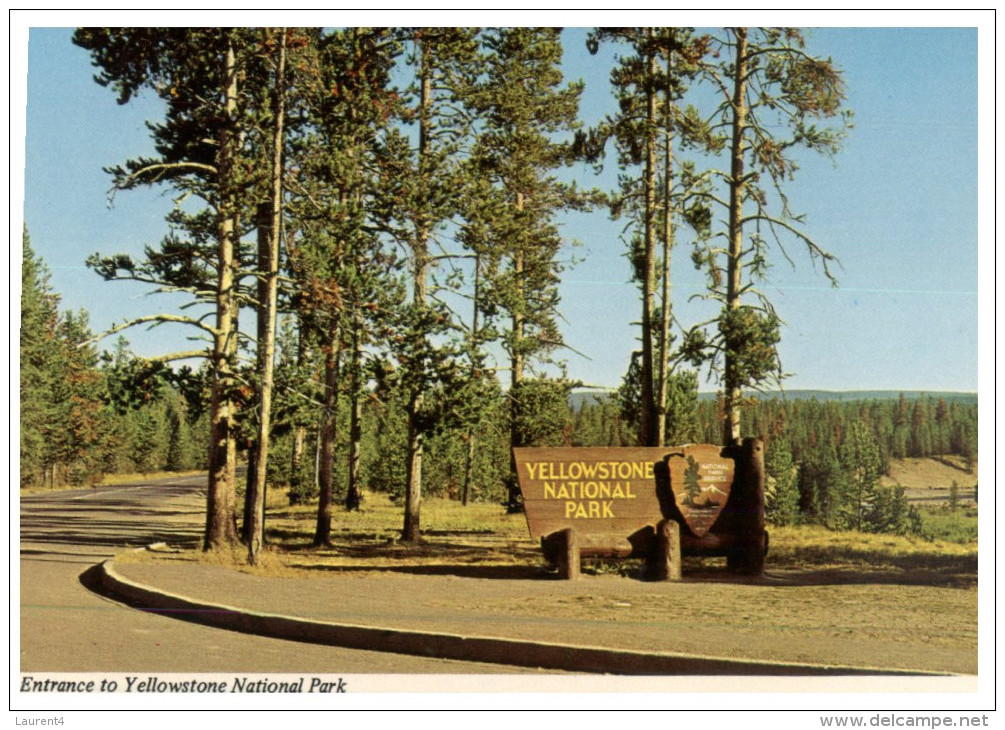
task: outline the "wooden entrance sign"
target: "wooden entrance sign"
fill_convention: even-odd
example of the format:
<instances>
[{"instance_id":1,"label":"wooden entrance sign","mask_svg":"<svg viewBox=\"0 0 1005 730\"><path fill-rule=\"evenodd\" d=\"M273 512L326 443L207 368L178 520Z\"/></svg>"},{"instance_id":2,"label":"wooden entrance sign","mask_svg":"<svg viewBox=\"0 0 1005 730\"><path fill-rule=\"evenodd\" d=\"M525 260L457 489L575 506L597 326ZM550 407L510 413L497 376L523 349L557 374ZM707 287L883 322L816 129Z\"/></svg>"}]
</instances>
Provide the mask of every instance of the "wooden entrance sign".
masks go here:
<instances>
[{"instance_id":1,"label":"wooden entrance sign","mask_svg":"<svg viewBox=\"0 0 1005 730\"><path fill-rule=\"evenodd\" d=\"M749 439L739 447L725 448L707 444L668 448L646 447L610 448L515 448L514 455L530 535L540 539L545 556L569 578L579 575L579 557L645 557L657 578L680 578L680 555L727 555L730 569L750 574L761 574L767 538L764 528L763 479L763 446L759 440Z\"/></svg>"},{"instance_id":2,"label":"wooden entrance sign","mask_svg":"<svg viewBox=\"0 0 1005 730\"><path fill-rule=\"evenodd\" d=\"M660 515L660 506L654 487L654 464L664 458L667 450L658 448L515 448L514 452L520 486L531 536L537 539L570 527L589 535L609 535L626 539L637 530L653 524L653 515Z\"/></svg>"},{"instance_id":3,"label":"wooden entrance sign","mask_svg":"<svg viewBox=\"0 0 1005 730\"><path fill-rule=\"evenodd\" d=\"M657 528L665 520L655 480L655 467L665 456L666 448L516 448L514 453L529 531L532 537L540 538L545 556L568 578L578 577L580 556L645 557L653 563L654 571L671 579L680 577L680 542L676 524L662 531ZM657 541L657 532L664 536L664 541ZM658 555L660 545L666 546Z\"/></svg>"}]
</instances>

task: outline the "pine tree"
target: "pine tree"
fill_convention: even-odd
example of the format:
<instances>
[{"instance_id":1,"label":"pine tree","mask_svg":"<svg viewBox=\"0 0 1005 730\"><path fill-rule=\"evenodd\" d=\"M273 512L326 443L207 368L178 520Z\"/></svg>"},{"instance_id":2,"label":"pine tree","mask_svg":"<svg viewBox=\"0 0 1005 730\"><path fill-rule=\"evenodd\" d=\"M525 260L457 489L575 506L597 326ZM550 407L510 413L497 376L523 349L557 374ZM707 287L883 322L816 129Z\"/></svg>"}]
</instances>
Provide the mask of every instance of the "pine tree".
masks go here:
<instances>
[{"instance_id":1,"label":"pine tree","mask_svg":"<svg viewBox=\"0 0 1005 730\"><path fill-rule=\"evenodd\" d=\"M790 525L795 523L799 516L799 491L797 485L797 470L787 445L783 440L773 440L768 448L765 467L768 484L765 497L765 519L774 525Z\"/></svg>"},{"instance_id":2,"label":"pine tree","mask_svg":"<svg viewBox=\"0 0 1005 730\"><path fill-rule=\"evenodd\" d=\"M353 408L364 395L365 381L361 374L364 336L382 337L389 328L386 319L403 298L395 275L400 264L395 255L386 251L379 234L387 230L394 197L387 183L388 169L398 163L397 151L389 142L388 128L400 99L390 82L391 69L402 48L394 30L375 28L349 28L332 31L314 40L312 55L305 60L300 82L304 115L308 122L297 144L297 162L288 182L291 215L298 221L297 239L292 246L291 269L298 288L297 303L302 323L316 340L324 359L324 390L320 430L319 481L320 495L314 541L317 546L329 542L335 479L334 467L340 387L343 379L357 384L346 393ZM358 475L359 431L350 428L349 471Z\"/></svg>"},{"instance_id":3,"label":"pine tree","mask_svg":"<svg viewBox=\"0 0 1005 730\"><path fill-rule=\"evenodd\" d=\"M687 468L684 473L685 493L684 504L691 506L695 506L697 498L701 495L701 488L699 480L699 467L697 462L692 455L688 455L686 460L687 462Z\"/></svg>"},{"instance_id":4,"label":"pine tree","mask_svg":"<svg viewBox=\"0 0 1005 730\"><path fill-rule=\"evenodd\" d=\"M780 321L769 299L755 288L763 280L769 263L769 246L773 243L785 257L786 237L803 244L813 260L822 262L826 275L834 258L801 229L802 218L790 211L784 187L797 169L793 151L799 147L831 155L839 149L851 113L843 110L844 86L842 76L831 61L817 58L806 51L803 33L793 28L730 28L721 38L711 39L709 49L718 64L704 63L704 76L722 99L713 117L714 125L729 132L722 141L730 156L730 169L717 174L726 182L727 196L712 191L704 197L709 207L718 206L728 212L724 250L698 244L693 255L696 265L708 269L710 297L721 304L721 313L713 323L718 329L710 337L700 325L691 330L684 348L695 362L708 361L721 373L725 400L723 435L725 443L737 443L741 437L740 410L744 403L743 388L756 388L782 376L777 351ZM817 121L835 124L818 128Z\"/></svg>"},{"instance_id":5,"label":"pine tree","mask_svg":"<svg viewBox=\"0 0 1005 730\"><path fill-rule=\"evenodd\" d=\"M494 28L483 33L487 56L484 78L472 96L472 105L481 116L481 130L472 153L472 174L484 180L477 204L466 211L476 221L481 240L468 239L468 244L479 257L484 275L483 314L494 324L508 318L502 342L509 361L510 448L527 445L531 440L523 429L534 417L527 404L537 393L536 387L523 388L533 362L544 362L563 343L557 326L559 251L562 241L555 223L555 214L564 208L585 206L589 201L572 187L558 183L549 173L573 161L572 144L554 141L559 134L573 132L577 126L578 101L583 87L581 83L564 85L560 66L562 51L559 28ZM510 481L509 509L519 509L515 472Z\"/></svg>"},{"instance_id":6,"label":"pine tree","mask_svg":"<svg viewBox=\"0 0 1005 730\"><path fill-rule=\"evenodd\" d=\"M471 317L463 348L468 366L467 377L462 380L461 385L452 401L453 419L462 431L460 437L466 445L466 452L461 501L466 506L471 498L479 453L479 441L487 428L493 423L492 414L498 411L502 401L499 383L495 372L488 364L488 357L483 346L493 337L491 329L485 327L480 316L484 306L481 299L482 279L480 255L475 254L473 277ZM473 232L469 225L465 225L460 234L461 241L482 240L478 232Z\"/></svg>"},{"instance_id":7,"label":"pine tree","mask_svg":"<svg viewBox=\"0 0 1005 730\"><path fill-rule=\"evenodd\" d=\"M56 364L57 370L56 387L53 395L56 408L53 434L51 443L55 451L55 461L66 469L65 478L72 484L79 485L92 481L100 471L100 446L109 430L108 414L101 399L101 376L97 369L98 355L94 346L86 311L66 312L61 315L58 330L59 355Z\"/></svg>"},{"instance_id":8,"label":"pine tree","mask_svg":"<svg viewBox=\"0 0 1005 730\"><path fill-rule=\"evenodd\" d=\"M248 562L257 565L264 538L264 515L265 493L268 475L275 360L275 344L278 298L278 282L283 210L284 149L287 132L286 124L287 80L287 53L288 29L266 30L264 44L273 61L273 69L269 109L271 113L270 140L265 146L269 153L269 175L267 201L260 204L257 212L258 242L257 332L258 428L254 448L254 473L246 498L248 519L244 536L248 546Z\"/></svg>"},{"instance_id":9,"label":"pine tree","mask_svg":"<svg viewBox=\"0 0 1005 730\"><path fill-rule=\"evenodd\" d=\"M659 430L668 444L696 443L703 441L698 410L698 376L695 371L681 369L667 374L663 398L665 406L658 415L664 422L663 428ZM618 391L621 419L632 427L636 435L634 443L638 443L642 432L640 425L642 419L641 368L642 352L636 351L632 356L629 368Z\"/></svg>"},{"instance_id":10,"label":"pine tree","mask_svg":"<svg viewBox=\"0 0 1005 730\"><path fill-rule=\"evenodd\" d=\"M20 341L20 452L21 486L38 483L54 486L68 480L75 484L81 484L95 477L100 470L101 460L100 444L110 431L101 398L101 379L97 369L97 354L93 346L85 312L59 312L60 297L50 287L47 266L34 254L25 228L22 246L22 283Z\"/></svg>"},{"instance_id":11,"label":"pine tree","mask_svg":"<svg viewBox=\"0 0 1005 730\"><path fill-rule=\"evenodd\" d=\"M185 471L194 467L193 460L190 448L190 429L180 408L178 405L168 410L168 443L165 457L164 470L171 472Z\"/></svg>"},{"instance_id":12,"label":"pine tree","mask_svg":"<svg viewBox=\"0 0 1005 730\"><path fill-rule=\"evenodd\" d=\"M846 499L847 489L846 478L837 455L830 446L813 450L802 458L799 471L800 511L807 521L824 525L832 529L847 529L846 514L841 511Z\"/></svg>"},{"instance_id":13,"label":"pine tree","mask_svg":"<svg viewBox=\"0 0 1005 730\"><path fill-rule=\"evenodd\" d=\"M55 395L57 375L55 368L60 359L58 341L59 298L51 289L48 270L32 249L28 232L25 227L22 239L20 346L19 354L20 404L19 438L20 442L20 485L41 484L47 479L52 462L50 443L54 431L57 427Z\"/></svg>"},{"instance_id":14,"label":"pine tree","mask_svg":"<svg viewBox=\"0 0 1005 730\"><path fill-rule=\"evenodd\" d=\"M177 209L168 217L174 229L158 249L148 248L144 262L137 262L128 256L92 257L90 264L107 279L130 279L149 283L164 291L185 291L216 309L212 326L199 317L164 314L136 318L113 330L139 324L184 323L198 328L212 340L208 352L213 377L210 402L209 481L204 549L227 547L237 543L235 474L237 454L236 434L240 425L237 372L239 310L242 300L241 237L258 201L243 197L247 190L262 184L259 141L254 122L256 95L244 91L263 88L263 60L255 29L115 28L80 28L74 34L74 43L90 51L94 65L101 69L95 81L118 92L118 103L126 103L141 90L152 89L167 103L165 121L151 126L159 157L136 159L111 169L118 191L146 185L169 184L183 198L197 195L207 206L194 214ZM166 359L208 355L206 351L170 354Z\"/></svg>"},{"instance_id":15,"label":"pine tree","mask_svg":"<svg viewBox=\"0 0 1005 730\"><path fill-rule=\"evenodd\" d=\"M850 427L848 437L841 448L843 468L847 476L848 489L843 511L846 515L846 524L853 529L861 531L867 529L869 524L868 514L875 508L878 495L881 465L878 447L866 424L858 421Z\"/></svg>"},{"instance_id":16,"label":"pine tree","mask_svg":"<svg viewBox=\"0 0 1005 730\"><path fill-rule=\"evenodd\" d=\"M314 424L323 397L317 372L324 365L317 362L317 354L308 325L301 322L300 311L282 318L278 335L279 358L276 369L276 402L275 411L277 432L289 433L289 460L285 469L277 464L275 471L279 480L288 485L288 497L292 505L305 502L318 496L313 468L314 460L307 456L308 428Z\"/></svg>"},{"instance_id":17,"label":"pine tree","mask_svg":"<svg viewBox=\"0 0 1005 730\"><path fill-rule=\"evenodd\" d=\"M676 219L683 215L683 193L674 178L678 178L675 143L695 144L702 125L687 124L697 118L681 109L679 102L698 69L698 61L704 53L705 42L686 28L603 28L592 32L587 41L591 52L596 52L602 42L614 42L630 50L611 73L611 82L619 103L619 112L594 131L589 145L595 158L607 137L613 137L618 153L620 190L612 196L611 210L614 217L628 216L631 225L630 252L633 278L640 285L642 304L640 340L641 344L635 376L639 379L639 442L645 445L665 445L670 381L672 303L670 299L670 266ZM662 292L658 309L656 303L657 288Z\"/></svg>"},{"instance_id":18,"label":"pine tree","mask_svg":"<svg viewBox=\"0 0 1005 730\"><path fill-rule=\"evenodd\" d=\"M413 543L421 537L420 514L424 442L438 423L437 405L429 401L430 390L437 386L439 364L458 354L435 343L452 327L450 312L435 299L437 291L430 291L430 278L435 262L430 250L438 229L460 209L465 183L461 155L471 131L471 116L466 104L480 66L476 30L456 28L418 28L409 30L412 53L408 56L415 72L414 104L404 113L418 124L417 145L396 186L395 202L402 212L407 233L404 238L411 255L412 298L404 314L404 339L398 351L409 393L404 521L401 539Z\"/></svg>"}]
</instances>

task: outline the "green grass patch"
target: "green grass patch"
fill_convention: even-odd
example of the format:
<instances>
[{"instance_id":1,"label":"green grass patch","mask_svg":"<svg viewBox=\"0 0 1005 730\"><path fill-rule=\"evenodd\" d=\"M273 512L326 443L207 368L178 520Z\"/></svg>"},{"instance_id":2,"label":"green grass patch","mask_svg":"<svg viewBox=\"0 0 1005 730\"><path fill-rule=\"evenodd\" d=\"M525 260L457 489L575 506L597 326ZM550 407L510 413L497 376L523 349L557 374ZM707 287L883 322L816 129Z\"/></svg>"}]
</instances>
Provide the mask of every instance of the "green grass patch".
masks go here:
<instances>
[{"instance_id":1,"label":"green grass patch","mask_svg":"<svg viewBox=\"0 0 1005 730\"><path fill-rule=\"evenodd\" d=\"M965 544L976 543L978 536L978 513L976 507L960 507L955 510L950 509L948 505L940 507L928 507L919 509L922 521L921 536L927 540Z\"/></svg>"}]
</instances>

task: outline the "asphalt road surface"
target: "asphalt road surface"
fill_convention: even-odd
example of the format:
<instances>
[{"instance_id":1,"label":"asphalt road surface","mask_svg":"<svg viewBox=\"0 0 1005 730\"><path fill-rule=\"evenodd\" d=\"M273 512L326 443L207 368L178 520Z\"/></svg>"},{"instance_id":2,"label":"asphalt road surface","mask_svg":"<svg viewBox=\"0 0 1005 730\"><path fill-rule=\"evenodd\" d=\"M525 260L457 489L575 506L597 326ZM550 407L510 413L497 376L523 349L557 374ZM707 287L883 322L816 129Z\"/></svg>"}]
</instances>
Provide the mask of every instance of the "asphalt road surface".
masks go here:
<instances>
[{"instance_id":1,"label":"asphalt road surface","mask_svg":"<svg viewBox=\"0 0 1005 730\"><path fill-rule=\"evenodd\" d=\"M205 477L200 476L74 491L61 491L21 496L20 505L20 672L155 672L214 673L218 672L360 674L444 674L520 673L512 667L425 658L284 641L206 627L129 608L85 588L87 569L122 551L160 541L198 545L203 526L205 502Z\"/></svg>"}]
</instances>

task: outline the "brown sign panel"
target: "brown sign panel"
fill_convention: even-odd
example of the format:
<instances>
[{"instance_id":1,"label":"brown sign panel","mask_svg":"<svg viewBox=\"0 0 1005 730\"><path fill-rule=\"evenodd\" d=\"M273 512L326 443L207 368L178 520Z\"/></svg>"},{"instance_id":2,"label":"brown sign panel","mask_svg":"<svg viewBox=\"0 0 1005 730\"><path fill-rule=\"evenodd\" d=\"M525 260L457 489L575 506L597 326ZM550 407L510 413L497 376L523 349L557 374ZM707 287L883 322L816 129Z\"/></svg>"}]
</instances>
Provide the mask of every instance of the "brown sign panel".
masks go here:
<instances>
[{"instance_id":1,"label":"brown sign panel","mask_svg":"<svg viewBox=\"0 0 1005 730\"><path fill-rule=\"evenodd\" d=\"M654 463L663 460L668 452L666 448L518 448L514 449L518 477L531 536L537 538L572 527L579 533L613 535L624 539L644 527L657 524L662 518L654 475Z\"/></svg>"},{"instance_id":2,"label":"brown sign panel","mask_svg":"<svg viewBox=\"0 0 1005 730\"><path fill-rule=\"evenodd\" d=\"M727 502L734 478L735 464L734 459L721 457L721 447L705 444L673 449L667 459L671 486L676 504L688 527L696 537L701 537L708 532Z\"/></svg>"}]
</instances>

